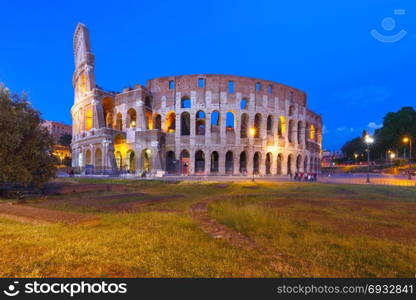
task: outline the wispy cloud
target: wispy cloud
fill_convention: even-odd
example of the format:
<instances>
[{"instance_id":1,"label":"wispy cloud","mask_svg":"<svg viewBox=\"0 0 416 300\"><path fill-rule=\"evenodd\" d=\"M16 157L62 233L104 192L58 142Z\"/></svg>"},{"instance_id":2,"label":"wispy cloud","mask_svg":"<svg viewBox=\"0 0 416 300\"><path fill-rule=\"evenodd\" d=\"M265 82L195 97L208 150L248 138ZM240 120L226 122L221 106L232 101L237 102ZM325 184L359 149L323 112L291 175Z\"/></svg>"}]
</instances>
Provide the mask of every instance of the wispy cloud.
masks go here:
<instances>
[{"instance_id":1,"label":"wispy cloud","mask_svg":"<svg viewBox=\"0 0 416 300\"><path fill-rule=\"evenodd\" d=\"M375 122L371 122L367 125L368 127L369 128L374 129L378 129L382 127L382 124L376 124Z\"/></svg>"}]
</instances>

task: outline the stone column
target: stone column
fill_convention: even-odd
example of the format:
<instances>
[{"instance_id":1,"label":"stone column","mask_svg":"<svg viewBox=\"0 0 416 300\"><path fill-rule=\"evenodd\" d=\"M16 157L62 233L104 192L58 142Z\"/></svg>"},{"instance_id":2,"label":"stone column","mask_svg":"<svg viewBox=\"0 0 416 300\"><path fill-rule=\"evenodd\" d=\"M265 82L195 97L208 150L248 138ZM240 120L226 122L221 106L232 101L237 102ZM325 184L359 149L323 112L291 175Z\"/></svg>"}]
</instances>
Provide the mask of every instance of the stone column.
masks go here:
<instances>
[{"instance_id":1,"label":"stone column","mask_svg":"<svg viewBox=\"0 0 416 300\"><path fill-rule=\"evenodd\" d=\"M211 158L211 152L210 150L206 150L205 153L205 174L209 175L210 174Z\"/></svg>"},{"instance_id":2,"label":"stone column","mask_svg":"<svg viewBox=\"0 0 416 300\"><path fill-rule=\"evenodd\" d=\"M221 175L224 175L225 173L225 156L226 154L223 147L222 148L219 152L218 150L219 156L219 161L218 159L219 165L219 169L218 167L219 172L217 172Z\"/></svg>"},{"instance_id":3,"label":"stone column","mask_svg":"<svg viewBox=\"0 0 416 300\"><path fill-rule=\"evenodd\" d=\"M189 173L190 175L194 175L195 171L195 151L194 149L190 150L192 149L189 150L190 156L189 162L190 160L189 167Z\"/></svg>"},{"instance_id":4,"label":"stone column","mask_svg":"<svg viewBox=\"0 0 416 300\"><path fill-rule=\"evenodd\" d=\"M205 144L210 145L211 143L211 112L207 112L206 114L205 127Z\"/></svg>"}]
</instances>

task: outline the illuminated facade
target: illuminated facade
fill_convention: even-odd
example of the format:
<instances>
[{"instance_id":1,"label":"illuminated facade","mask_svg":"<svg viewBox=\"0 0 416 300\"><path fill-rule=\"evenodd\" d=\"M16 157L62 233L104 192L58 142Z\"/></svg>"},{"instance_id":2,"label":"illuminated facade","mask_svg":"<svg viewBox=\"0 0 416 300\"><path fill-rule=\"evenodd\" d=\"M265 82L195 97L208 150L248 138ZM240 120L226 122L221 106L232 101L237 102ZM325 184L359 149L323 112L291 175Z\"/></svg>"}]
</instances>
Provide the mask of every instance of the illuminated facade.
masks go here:
<instances>
[{"instance_id":1,"label":"illuminated facade","mask_svg":"<svg viewBox=\"0 0 416 300\"><path fill-rule=\"evenodd\" d=\"M96 85L94 74L95 65L87 29L84 25L78 24L74 37L75 72L72 79L75 92L75 102L71 110L73 122L72 161L74 167L87 168L94 173L113 173L122 171L138 175L145 171L155 175L171 174L192 175L250 175L254 173L261 175L274 175L301 172L319 172L320 167L322 136L322 118L306 108L306 94L300 90L270 81L252 78L226 75L189 75L164 77L148 80L146 86L136 85L119 93L105 91Z\"/></svg>"}]
</instances>

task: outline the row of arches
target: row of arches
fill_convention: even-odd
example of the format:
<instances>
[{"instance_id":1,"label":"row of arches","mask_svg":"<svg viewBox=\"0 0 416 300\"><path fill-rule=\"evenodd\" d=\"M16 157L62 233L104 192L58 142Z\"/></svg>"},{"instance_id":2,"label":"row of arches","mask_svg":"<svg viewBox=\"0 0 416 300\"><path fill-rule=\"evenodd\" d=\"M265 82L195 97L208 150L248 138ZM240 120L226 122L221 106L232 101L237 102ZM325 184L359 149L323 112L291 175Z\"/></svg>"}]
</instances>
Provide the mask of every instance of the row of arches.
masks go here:
<instances>
[{"instance_id":1,"label":"row of arches","mask_svg":"<svg viewBox=\"0 0 416 300\"><path fill-rule=\"evenodd\" d=\"M284 155L280 152L275 158L271 152L266 153L263 161L261 151L255 151L252 156L252 172L255 174L260 174L262 169L261 164L264 163L264 175L279 175L290 174L296 172L318 172L320 167L320 162L319 158L306 156L289 154L286 160L286 169L283 168L285 162ZM193 161L188 150L183 150L177 160L174 151L168 151L166 154L166 170L168 174L173 174L190 175L191 163L193 163L193 167L194 174L215 174L220 172L220 155L218 151L213 151L207 154L202 150L197 150L194 154ZM238 162L235 158L236 154L232 151L226 151L224 159L224 173L230 175L238 173L244 175L248 174L249 153L245 150L238 154ZM206 155L210 155L209 166L206 165Z\"/></svg>"}]
</instances>

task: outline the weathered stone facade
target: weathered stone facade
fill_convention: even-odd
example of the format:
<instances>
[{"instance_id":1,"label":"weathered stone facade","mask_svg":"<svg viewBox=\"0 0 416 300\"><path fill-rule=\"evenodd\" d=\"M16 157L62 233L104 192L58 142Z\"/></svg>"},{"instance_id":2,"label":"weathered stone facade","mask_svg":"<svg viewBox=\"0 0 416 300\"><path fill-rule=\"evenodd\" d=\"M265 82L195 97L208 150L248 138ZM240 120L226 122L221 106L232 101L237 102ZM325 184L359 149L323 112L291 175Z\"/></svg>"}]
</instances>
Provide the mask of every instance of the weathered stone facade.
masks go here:
<instances>
[{"instance_id":1,"label":"weathered stone facade","mask_svg":"<svg viewBox=\"0 0 416 300\"><path fill-rule=\"evenodd\" d=\"M104 91L96 85L94 75L94 57L91 52L88 31L84 25L79 24L74 35L75 72L73 78L75 93L75 103L71 110L73 121L73 167L88 167L95 173L110 173L122 170L134 174L140 174L144 171L160 175L166 174L245 175L255 173L262 175L288 174L288 172L319 172L322 138L322 118L306 108L306 94L299 90L267 80L227 75L208 75L202 74L165 77L149 80L146 86L136 85L119 93Z\"/></svg>"}]
</instances>

